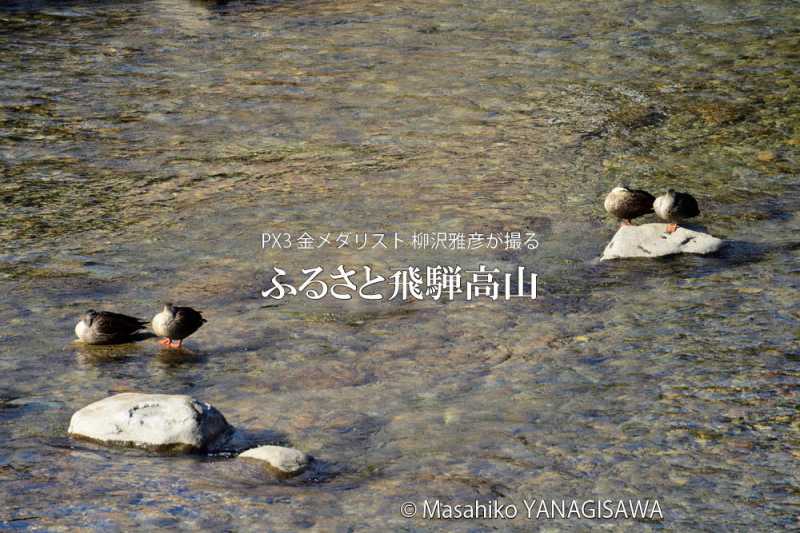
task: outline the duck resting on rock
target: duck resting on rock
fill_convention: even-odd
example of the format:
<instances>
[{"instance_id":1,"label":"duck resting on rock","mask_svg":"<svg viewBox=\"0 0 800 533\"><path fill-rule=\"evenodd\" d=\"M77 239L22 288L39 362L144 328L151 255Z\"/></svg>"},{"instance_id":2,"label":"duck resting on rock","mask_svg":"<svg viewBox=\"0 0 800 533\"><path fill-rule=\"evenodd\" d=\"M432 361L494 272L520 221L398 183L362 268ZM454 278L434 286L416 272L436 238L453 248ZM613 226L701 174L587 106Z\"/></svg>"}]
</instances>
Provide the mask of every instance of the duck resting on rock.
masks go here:
<instances>
[{"instance_id":1,"label":"duck resting on rock","mask_svg":"<svg viewBox=\"0 0 800 533\"><path fill-rule=\"evenodd\" d=\"M697 201L690 193L678 192L670 188L666 193L658 197L654 202L653 207L657 216L663 220L669 222L666 229L666 233L673 233L678 229L678 224L686 219L698 216L700 213Z\"/></svg>"},{"instance_id":2,"label":"duck resting on rock","mask_svg":"<svg viewBox=\"0 0 800 533\"><path fill-rule=\"evenodd\" d=\"M622 220L622 225L631 225L633 219L653 212L653 205L655 197L649 193L643 190L631 189L624 186L616 186L606 197L604 203L604 207L607 212L617 218Z\"/></svg>"},{"instance_id":3,"label":"duck resting on rock","mask_svg":"<svg viewBox=\"0 0 800 533\"><path fill-rule=\"evenodd\" d=\"M189 307L181 307L175 306L171 303L165 303L161 312L155 315L151 323L153 330L156 334L165 338L159 342L169 348L180 348L182 344L182 340L194 333L207 321L202 316L201 312Z\"/></svg>"},{"instance_id":4,"label":"duck resting on rock","mask_svg":"<svg viewBox=\"0 0 800 533\"><path fill-rule=\"evenodd\" d=\"M108 311L97 311L89 309L75 327L75 333L80 340L88 344L113 344L131 341L134 334L146 327L147 322L138 318Z\"/></svg>"}]
</instances>

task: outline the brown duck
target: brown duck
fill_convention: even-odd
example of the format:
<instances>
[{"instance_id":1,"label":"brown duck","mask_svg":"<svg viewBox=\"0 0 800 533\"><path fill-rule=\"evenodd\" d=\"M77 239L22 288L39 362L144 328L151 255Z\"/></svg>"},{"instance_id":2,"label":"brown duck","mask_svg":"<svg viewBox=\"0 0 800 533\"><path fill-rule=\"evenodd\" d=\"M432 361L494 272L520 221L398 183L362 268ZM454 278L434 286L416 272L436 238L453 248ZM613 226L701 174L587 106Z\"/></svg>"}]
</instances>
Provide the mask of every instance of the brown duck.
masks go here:
<instances>
[{"instance_id":1,"label":"brown duck","mask_svg":"<svg viewBox=\"0 0 800 533\"><path fill-rule=\"evenodd\" d=\"M131 341L134 334L146 327L147 322L141 319L123 314L105 311L97 311L89 309L75 327L75 333L80 340L88 344L113 344Z\"/></svg>"},{"instance_id":2,"label":"brown duck","mask_svg":"<svg viewBox=\"0 0 800 533\"><path fill-rule=\"evenodd\" d=\"M622 225L630 225L633 219L653 212L653 204L655 200L654 196L644 190L630 189L624 186L617 186L606 197L604 203L605 210L612 215L622 220Z\"/></svg>"},{"instance_id":3,"label":"brown duck","mask_svg":"<svg viewBox=\"0 0 800 533\"><path fill-rule=\"evenodd\" d=\"M160 343L171 348L180 348L182 344L182 340L194 333L207 321L202 316L201 312L189 307L181 307L175 306L171 303L165 303L161 312L155 315L151 323L154 332L160 336L165 337Z\"/></svg>"},{"instance_id":4,"label":"brown duck","mask_svg":"<svg viewBox=\"0 0 800 533\"><path fill-rule=\"evenodd\" d=\"M666 229L666 233L674 233L678 227L678 223L690 218L700 215L699 207L695 198L690 194L669 189L666 193L658 197L654 203L654 209L657 216L663 220L669 222Z\"/></svg>"}]
</instances>

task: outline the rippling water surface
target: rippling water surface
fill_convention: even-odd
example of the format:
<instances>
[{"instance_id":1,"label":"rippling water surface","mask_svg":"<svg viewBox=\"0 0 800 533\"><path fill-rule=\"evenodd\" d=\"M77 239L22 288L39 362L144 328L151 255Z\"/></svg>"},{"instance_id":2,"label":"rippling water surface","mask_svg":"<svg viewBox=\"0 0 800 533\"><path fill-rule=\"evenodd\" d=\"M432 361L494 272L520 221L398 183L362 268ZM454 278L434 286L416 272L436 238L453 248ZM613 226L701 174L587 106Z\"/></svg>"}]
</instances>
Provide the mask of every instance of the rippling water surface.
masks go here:
<instances>
[{"instance_id":1,"label":"rippling water surface","mask_svg":"<svg viewBox=\"0 0 800 533\"><path fill-rule=\"evenodd\" d=\"M522 506L522 498L658 498L665 521L603 523L613 529L790 530L800 526L800 416L800 180L800 10L795 2L416 2L292 1L224 3L160 0L138 2L5 2L0 9L0 462L0 528L68 529L83 524L103 531L161 527L344 531L355 529L589 529L595 521L490 521L432 522L401 517L401 502L437 499L452 503L497 499ZM287 482L228 457L164 457L73 442L65 434L72 412L109 394L129 390L191 394L217 406L230 422L259 441L288 443L317 457L315 469ZM371 265L375 271L442 263L472 268L482 263L508 271L521 264L540 275L538 300L383 303L261 299L274 265L296 274L303 268ZM621 181L658 192L670 186L695 192L704 211L699 223L731 243L720 256L597 264L594 260L616 228L602 210L601 195ZM538 250L361 250L328 246L314 251L261 249L261 232L495 232L536 231ZM153 339L108 349L73 344L73 325L85 308L105 308L151 317L165 298L198 307L209 320L180 354L162 351Z\"/></svg>"}]
</instances>

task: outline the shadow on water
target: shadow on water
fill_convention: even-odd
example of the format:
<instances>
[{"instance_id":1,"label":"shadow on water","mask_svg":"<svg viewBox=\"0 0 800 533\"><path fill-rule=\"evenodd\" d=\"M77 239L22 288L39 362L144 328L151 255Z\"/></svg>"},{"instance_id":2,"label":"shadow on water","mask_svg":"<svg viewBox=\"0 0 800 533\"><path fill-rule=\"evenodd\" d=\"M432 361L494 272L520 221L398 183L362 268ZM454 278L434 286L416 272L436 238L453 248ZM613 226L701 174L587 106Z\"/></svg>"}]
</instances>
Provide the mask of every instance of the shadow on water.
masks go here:
<instances>
[{"instance_id":1,"label":"shadow on water","mask_svg":"<svg viewBox=\"0 0 800 533\"><path fill-rule=\"evenodd\" d=\"M112 364L132 360L137 357L143 355L143 350L141 346L133 343L125 343L113 345L90 345L75 341L72 345L74 348L78 361L85 364L99 365Z\"/></svg>"},{"instance_id":2,"label":"shadow on water","mask_svg":"<svg viewBox=\"0 0 800 533\"><path fill-rule=\"evenodd\" d=\"M207 353L196 351L181 347L176 349L172 348L161 348L156 355L156 359L160 362L169 367L176 367L184 365L195 365L205 363L208 359Z\"/></svg>"},{"instance_id":3,"label":"shadow on water","mask_svg":"<svg viewBox=\"0 0 800 533\"><path fill-rule=\"evenodd\" d=\"M194 365L208 361L208 354L201 350L191 349L185 345L178 348L168 348L160 345L142 344L136 342L159 338L151 332L144 332L136 335L135 342L128 342L104 345L91 345L76 341L71 344L81 362L98 364L115 363L132 359L137 357L150 358L154 356L156 360L168 366Z\"/></svg>"},{"instance_id":4,"label":"shadow on water","mask_svg":"<svg viewBox=\"0 0 800 533\"><path fill-rule=\"evenodd\" d=\"M746 265L766 261L774 254L800 249L800 241L778 245L736 240L728 240L718 252L706 255L679 254L655 258L635 258L601 261L597 258L579 265L567 275L540 278L539 303L543 312L563 313L590 312L599 313L615 305L612 300L591 298L597 291L610 290L620 293L640 290L656 280L671 279L677 281L687 279L701 279Z\"/></svg>"}]
</instances>

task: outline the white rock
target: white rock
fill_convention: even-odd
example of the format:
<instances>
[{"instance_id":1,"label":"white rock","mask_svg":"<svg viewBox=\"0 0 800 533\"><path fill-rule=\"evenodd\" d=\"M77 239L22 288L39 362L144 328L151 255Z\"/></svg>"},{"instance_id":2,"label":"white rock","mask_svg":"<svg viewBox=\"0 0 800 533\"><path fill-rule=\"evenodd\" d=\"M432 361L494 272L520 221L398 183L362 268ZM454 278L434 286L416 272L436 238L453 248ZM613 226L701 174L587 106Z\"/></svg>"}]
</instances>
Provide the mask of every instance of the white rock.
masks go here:
<instances>
[{"instance_id":1,"label":"white rock","mask_svg":"<svg viewBox=\"0 0 800 533\"><path fill-rule=\"evenodd\" d=\"M620 228L606 247L602 255L602 260L622 258L645 257L651 258L681 253L708 254L719 250L722 246L724 241L708 234L680 227L672 234L666 233L667 223L651 223L650 224L622 226Z\"/></svg>"},{"instance_id":2,"label":"white rock","mask_svg":"<svg viewBox=\"0 0 800 533\"><path fill-rule=\"evenodd\" d=\"M278 446L266 445L250 449L240 454L238 457L254 459L266 462L272 467L286 474L299 474L308 466L310 459L308 455L297 449Z\"/></svg>"},{"instance_id":3,"label":"white rock","mask_svg":"<svg viewBox=\"0 0 800 533\"><path fill-rule=\"evenodd\" d=\"M210 405L185 395L123 393L100 400L77 411L72 417L68 431L70 435L103 443L169 451L195 451L208 448L215 440L226 435L231 428L221 413Z\"/></svg>"}]
</instances>

